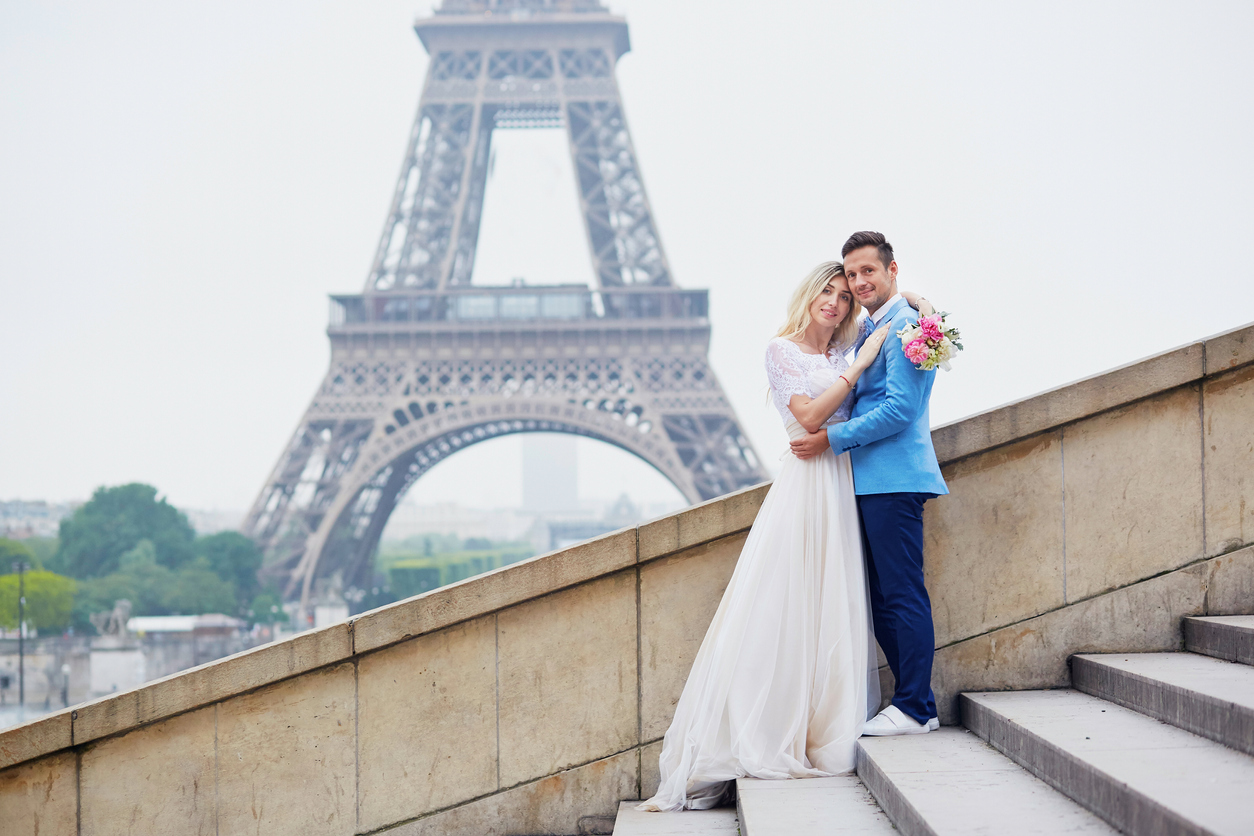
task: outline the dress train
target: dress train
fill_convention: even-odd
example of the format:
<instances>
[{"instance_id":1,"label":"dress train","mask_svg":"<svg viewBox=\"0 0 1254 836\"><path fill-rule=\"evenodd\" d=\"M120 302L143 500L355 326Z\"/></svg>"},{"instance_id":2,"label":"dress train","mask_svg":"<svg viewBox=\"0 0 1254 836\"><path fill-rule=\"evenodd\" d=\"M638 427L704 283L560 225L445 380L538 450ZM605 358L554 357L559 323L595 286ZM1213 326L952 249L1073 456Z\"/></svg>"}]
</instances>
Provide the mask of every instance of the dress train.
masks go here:
<instances>
[{"instance_id":1,"label":"dress train","mask_svg":"<svg viewBox=\"0 0 1254 836\"><path fill-rule=\"evenodd\" d=\"M865 721L879 709L879 685L850 456L829 451L805 461L788 454L753 524L734 572L694 662L662 747L659 791L639 808L649 810L703 809L716 806L728 790L727 782L745 776L773 779L816 777L847 773L855 767L855 745ZM794 420L787 428L791 439L806 433Z\"/></svg>"}]
</instances>

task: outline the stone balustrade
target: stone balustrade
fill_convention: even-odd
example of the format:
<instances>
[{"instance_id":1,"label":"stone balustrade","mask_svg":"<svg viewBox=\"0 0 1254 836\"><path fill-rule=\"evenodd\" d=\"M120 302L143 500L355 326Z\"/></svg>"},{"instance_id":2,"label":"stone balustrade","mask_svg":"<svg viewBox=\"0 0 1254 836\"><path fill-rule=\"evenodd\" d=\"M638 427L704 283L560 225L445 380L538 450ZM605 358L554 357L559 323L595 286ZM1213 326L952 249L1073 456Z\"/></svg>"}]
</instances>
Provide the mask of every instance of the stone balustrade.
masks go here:
<instances>
[{"instance_id":1,"label":"stone balustrade","mask_svg":"<svg viewBox=\"0 0 1254 836\"><path fill-rule=\"evenodd\" d=\"M0 821L6 834L220 833L313 834L575 834L583 817L612 816L619 800L649 794L656 785L657 755L677 697L767 487L763 485L367 613L337 625L267 645L0 733ZM1066 686L1070 653L1178 649L1181 616L1254 611L1254 328L1248 326L935 429L933 436L952 494L926 506L926 561L939 645L934 681L943 722L954 722L959 691Z\"/></svg>"}]
</instances>

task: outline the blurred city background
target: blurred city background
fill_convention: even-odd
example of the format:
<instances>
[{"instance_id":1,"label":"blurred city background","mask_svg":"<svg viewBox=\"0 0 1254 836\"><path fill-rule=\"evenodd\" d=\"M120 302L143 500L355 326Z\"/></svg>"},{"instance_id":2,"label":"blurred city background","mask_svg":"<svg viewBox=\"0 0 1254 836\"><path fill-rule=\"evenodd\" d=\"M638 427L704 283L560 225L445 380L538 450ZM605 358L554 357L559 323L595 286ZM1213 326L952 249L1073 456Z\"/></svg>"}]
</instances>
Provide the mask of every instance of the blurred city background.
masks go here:
<instances>
[{"instance_id":1,"label":"blurred city background","mask_svg":"<svg viewBox=\"0 0 1254 836\"><path fill-rule=\"evenodd\" d=\"M252 541L237 532L244 513L174 508L152 486L134 483L99 489L87 502L0 501L0 656L0 727L180 671L294 633L299 601L284 602L274 581L262 571L263 556ZM579 438L555 434L529 434L522 439L521 502L502 508L473 507L412 492L394 512L380 541L370 589L345 589L333 583L320 585L313 600L308 627L322 627L359 613L675 510L686 504L679 493L643 504L624 492L615 497L580 497ZM19 585L24 586L26 636L21 649L17 630ZM19 666L25 667L25 709L19 709ZM22 575L12 570L19 563L28 567Z\"/></svg>"},{"instance_id":2,"label":"blurred city background","mask_svg":"<svg viewBox=\"0 0 1254 836\"><path fill-rule=\"evenodd\" d=\"M413 19L432 15L432 0L183 4L125 0L108 3L18 2L0 8L0 299L6 312L0 356L0 726L121 689L680 508L688 502L673 483L637 456L592 438L532 432L474 443L437 463L405 492L381 533L365 584L349 588L322 577L302 614L240 526L328 368L327 296L362 291L431 60L414 36ZM767 398L761 356L796 282L857 229L883 229L896 247L904 283L954 312L969 348L934 390L932 423L941 424L1254 319L1243 243L1254 224L1254 50L1254 5L1245 2L869 3L797 0L783 7L747 2L623 0L606 4L631 22L631 49L616 67L616 81L677 288L709 288L709 366L769 474L787 441ZM566 128L550 125L493 138L472 285L594 285Z\"/></svg>"}]
</instances>

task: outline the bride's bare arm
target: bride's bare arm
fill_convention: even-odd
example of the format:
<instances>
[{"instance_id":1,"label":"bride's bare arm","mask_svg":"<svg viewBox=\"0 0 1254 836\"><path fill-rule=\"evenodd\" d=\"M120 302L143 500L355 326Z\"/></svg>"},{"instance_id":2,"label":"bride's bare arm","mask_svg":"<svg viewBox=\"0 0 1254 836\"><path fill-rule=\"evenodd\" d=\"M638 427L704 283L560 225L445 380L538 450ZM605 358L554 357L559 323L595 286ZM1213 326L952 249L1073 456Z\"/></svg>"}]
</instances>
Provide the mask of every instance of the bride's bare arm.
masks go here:
<instances>
[{"instance_id":1,"label":"bride's bare arm","mask_svg":"<svg viewBox=\"0 0 1254 836\"><path fill-rule=\"evenodd\" d=\"M860 376L879 353L888 332L889 328L880 328L869 336L849 369L842 373L842 378L818 396L812 399L804 395L793 395L789 402L789 409L800 424L810 433L816 432L841 404L852 390Z\"/></svg>"},{"instance_id":2,"label":"bride's bare arm","mask_svg":"<svg viewBox=\"0 0 1254 836\"><path fill-rule=\"evenodd\" d=\"M913 308L919 311L921 315L927 316L935 313L935 308L929 301L916 292L901 290L900 294L908 303Z\"/></svg>"}]
</instances>

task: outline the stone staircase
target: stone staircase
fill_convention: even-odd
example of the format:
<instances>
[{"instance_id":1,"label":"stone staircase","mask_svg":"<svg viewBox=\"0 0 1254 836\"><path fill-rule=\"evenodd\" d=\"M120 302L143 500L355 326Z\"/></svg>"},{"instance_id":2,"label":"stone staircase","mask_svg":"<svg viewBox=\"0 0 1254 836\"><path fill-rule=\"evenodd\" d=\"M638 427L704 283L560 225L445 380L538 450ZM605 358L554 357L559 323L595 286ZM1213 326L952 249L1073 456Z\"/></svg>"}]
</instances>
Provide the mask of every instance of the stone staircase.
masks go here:
<instances>
[{"instance_id":1,"label":"stone staircase","mask_svg":"<svg viewBox=\"0 0 1254 836\"><path fill-rule=\"evenodd\" d=\"M743 836L807 836L811 834L1098 834L1254 834L1254 615L1184 618L1186 652L1082 655L1071 657L1072 689L961 694L962 727L948 727L924 736L862 739L856 776L794 781L739 780L737 808L667 815L638 813L624 801L613 830L615 836L668 836L682 834L739 834Z\"/></svg>"}]
</instances>

